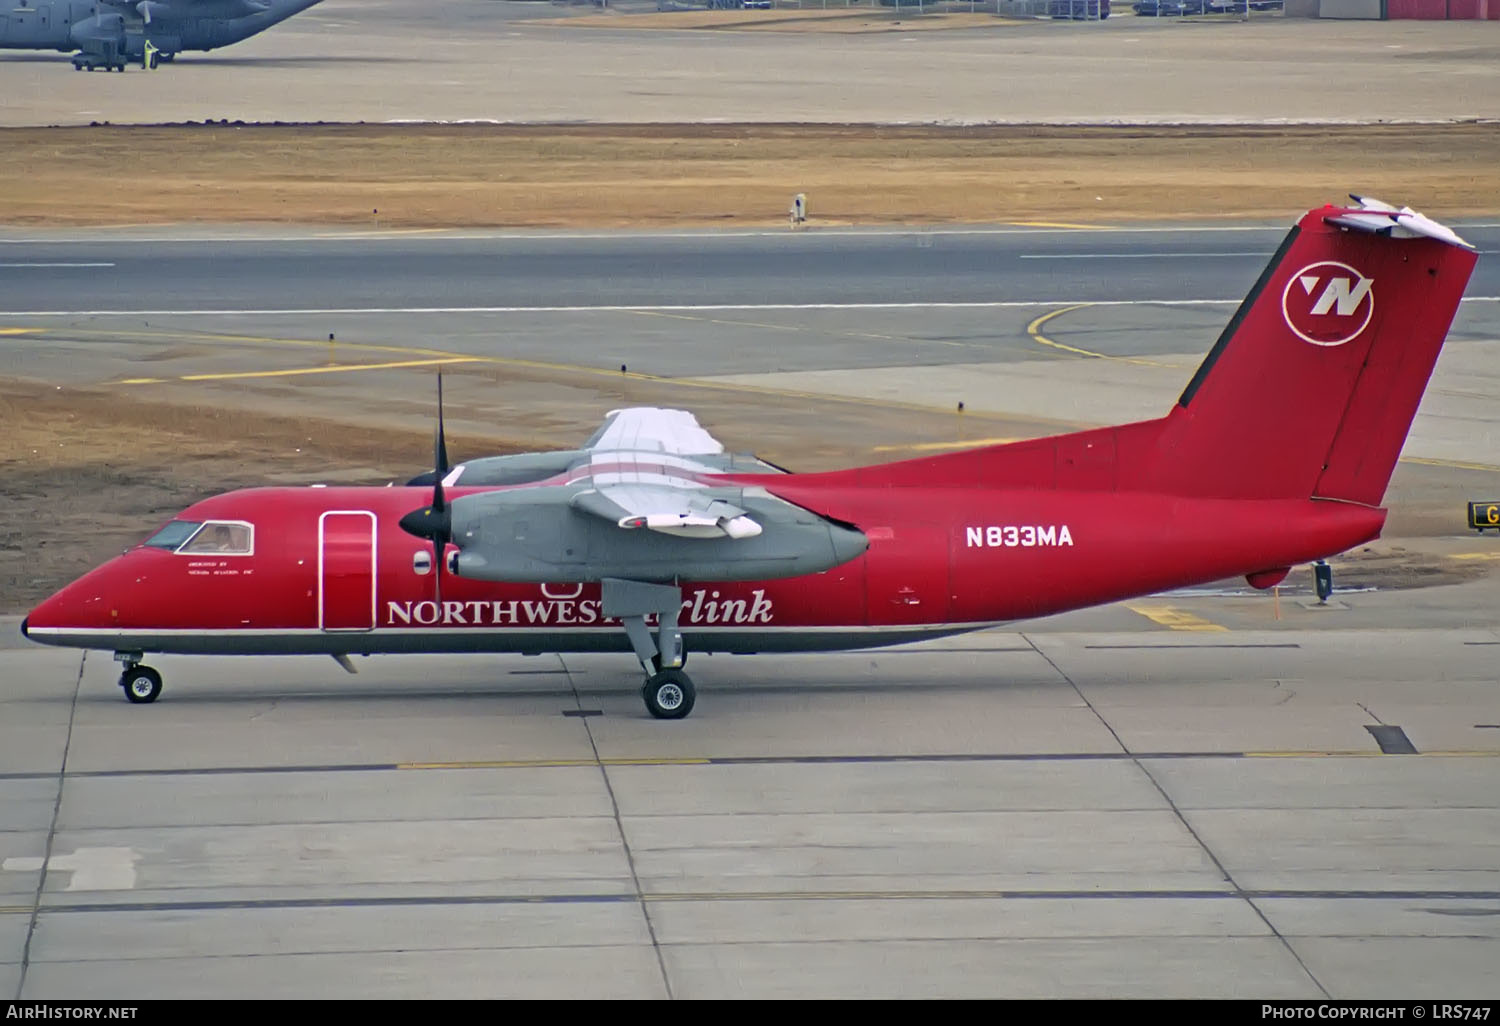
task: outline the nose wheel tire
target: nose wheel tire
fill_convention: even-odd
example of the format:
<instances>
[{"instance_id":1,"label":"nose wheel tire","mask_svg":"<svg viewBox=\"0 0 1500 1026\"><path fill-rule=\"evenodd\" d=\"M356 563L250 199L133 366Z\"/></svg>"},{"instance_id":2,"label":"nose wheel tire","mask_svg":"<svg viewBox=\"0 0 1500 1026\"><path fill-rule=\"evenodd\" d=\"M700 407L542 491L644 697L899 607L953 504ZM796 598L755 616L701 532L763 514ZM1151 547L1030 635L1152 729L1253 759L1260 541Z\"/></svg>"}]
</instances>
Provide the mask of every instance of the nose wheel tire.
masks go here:
<instances>
[{"instance_id":1,"label":"nose wheel tire","mask_svg":"<svg viewBox=\"0 0 1500 1026\"><path fill-rule=\"evenodd\" d=\"M680 670L664 670L648 678L642 693L647 709L653 717L660 719L682 719L692 711L696 695L695 688L689 677Z\"/></svg>"},{"instance_id":2,"label":"nose wheel tire","mask_svg":"<svg viewBox=\"0 0 1500 1026\"><path fill-rule=\"evenodd\" d=\"M158 671L148 666L141 665L126 669L119 682L128 700L134 704L147 704L155 701L162 691L162 678Z\"/></svg>"}]
</instances>

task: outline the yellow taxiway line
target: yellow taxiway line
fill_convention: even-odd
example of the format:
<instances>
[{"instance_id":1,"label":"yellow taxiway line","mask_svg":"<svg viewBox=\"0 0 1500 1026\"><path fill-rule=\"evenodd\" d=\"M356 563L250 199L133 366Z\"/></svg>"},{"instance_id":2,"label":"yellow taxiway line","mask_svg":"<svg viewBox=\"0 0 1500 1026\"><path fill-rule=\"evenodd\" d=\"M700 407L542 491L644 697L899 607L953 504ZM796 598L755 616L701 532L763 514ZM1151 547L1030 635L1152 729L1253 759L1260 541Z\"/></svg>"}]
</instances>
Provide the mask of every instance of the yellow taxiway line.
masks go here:
<instances>
[{"instance_id":1,"label":"yellow taxiway line","mask_svg":"<svg viewBox=\"0 0 1500 1026\"><path fill-rule=\"evenodd\" d=\"M1170 367L1171 365L1141 358L1115 356L1068 345L1048 338L1040 333L1041 326L1056 317L1092 306L1092 303L1080 303L1049 312L1031 321L1026 330L1029 337L1039 344L1085 357L1101 359L1116 362L1157 367Z\"/></svg>"},{"instance_id":2,"label":"yellow taxiway line","mask_svg":"<svg viewBox=\"0 0 1500 1026\"><path fill-rule=\"evenodd\" d=\"M1223 632L1229 629L1170 606L1133 603L1125 603L1126 608L1159 624L1174 630L1205 632Z\"/></svg>"},{"instance_id":3,"label":"yellow taxiway line","mask_svg":"<svg viewBox=\"0 0 1500 1026\"><path fill-rule=\"evenodd\" d=\"M1495 472L1500 473L1500 466L1488 464L1435 458L1407 457L1402 457L1400 462L1449 468Z\"/></svg>"},{"instance_id":4,"label":"yellow taxiway line","mask_svg":"<svg viewBox=\"0 0 1500 1026\"><path fill-rule=\"evenodd\" d=\"M119 380L116 384L129 385L161 383L167 381L206 381L260 378L392 369L477 362L481 362L479 357L452 357L448 358L390 362L370 364L342 364L305 368L297 368L267 371L231 372L205 374L185 375L174 378L140 378Z\"/></svg>"},{"instance_id":5,"label":"yellow taxiway line","mask_svg":"<svg viewBox=\"0 0 1500 1026\"><path fill-rule=\"evenodd\" d=\"M951 449L973 448L1012 443L1023 439L1013 437L998 437L948 442L916 443L918 444L874 446L872 452L923 451L937 451Z\"/></svg>"}]
</instances>

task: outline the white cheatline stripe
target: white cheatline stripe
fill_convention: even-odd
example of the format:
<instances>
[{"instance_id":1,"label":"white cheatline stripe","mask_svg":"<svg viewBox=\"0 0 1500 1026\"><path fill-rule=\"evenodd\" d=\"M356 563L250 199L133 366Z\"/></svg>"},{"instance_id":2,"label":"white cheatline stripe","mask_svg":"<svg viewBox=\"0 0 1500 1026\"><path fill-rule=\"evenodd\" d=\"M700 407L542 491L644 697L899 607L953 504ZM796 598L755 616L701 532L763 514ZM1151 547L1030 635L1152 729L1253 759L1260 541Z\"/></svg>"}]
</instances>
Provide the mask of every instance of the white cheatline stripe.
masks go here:
<instances>
[{"instance_id":1,"label":"white cheatline stripe","mask_svg":"<svg viewBox=\"0 0 1500 1026\"><path fill-rule=\"evenodd\" d=\"M495 313L500 314L557 313L670 312L866 310L939 309L1029 309L1079 304L1081 300L1074 298L1042 301L898 302L839 303L653 304L415 307L215 309L122 309L5 311L0 316L21 318L95 316L251 316L410 315ZM1228 299L1144 299L1083 301L1090 307L1230 305L1243 302L1243 297ZM1463 297L1462 303L1500 302L1500 296Z\"/></svg>"},{"instance_id":2,"label":"white cheatline stripe","mask_svg":"<svg viewBox=\"0 0 1500 1026\"><path fill-rule=\"evenodd\" d=\"M520 625L473 624L408 627L381 626L361 631L329 631L316 627L260 628L199 628L177 629L131 628L28 627L28 636L103 640L112 639L129 640L180 638L210 638L345 637L356 639L366 637L446 636L478 633L491 634L498 638L532 634L616 634L622 629L617 625L533 624ZM694 634L750 633L785 634L828 633L870 635L893 633L969 632L1006 625L1012 621L978 621L880 625L858 624L790 625L754 623L706 624L689 624ZM539 602L573 600L542 598ZM358 651L359 645L349 645L350 651Z\"/></svg>"}]
</instances>

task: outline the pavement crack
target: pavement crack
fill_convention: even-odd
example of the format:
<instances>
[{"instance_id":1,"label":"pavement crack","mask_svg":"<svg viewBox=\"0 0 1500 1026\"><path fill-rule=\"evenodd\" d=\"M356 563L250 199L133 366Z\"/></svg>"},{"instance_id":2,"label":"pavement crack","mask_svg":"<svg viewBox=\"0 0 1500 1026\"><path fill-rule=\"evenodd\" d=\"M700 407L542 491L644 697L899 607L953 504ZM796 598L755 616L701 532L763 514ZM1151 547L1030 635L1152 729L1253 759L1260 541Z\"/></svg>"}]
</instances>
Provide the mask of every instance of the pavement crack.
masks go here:
<instances>
[{"instance_id":1,"label":"pavement crack","mask_svg":"<svg viewBox=\"0 0 1500 1026\"><path fill-rule=\"evenodd\" d=\"M29 967L32 944L39 918L41 900L44 890L54 844L62 799L67 776L66 767L71 744L71 737L76 719L77 702L86 665L88 650L81 655L71 702L63 753L57 776L57 791L44 849L43 858L28 924L14 1001L21 1000Z\"/></svg>"},{"instance_id":2,"label":"pavement crack","mask_svg":"<svg viewBox=\"0 0 1500 1026\"><path fill-rule=\"evenodd\" d=\"M1195 829L1164 787L1141 758L1132 753L1114 728L1081 690L1078 684L1049 656L1038 647L1026 633L1020 635L1033 649L1075 692L1124 752L1130 754L1132 762L1157 792L1181 825L1233 890L1232 894L1245 902L1288 953L1308 978L1325 998L1332 997L1287 938L1280 932L1256 902L1255 896L1247 892L1233 877L1221 860Z\"/></svg>"},{"instance_id":3,"label":"pavement crack","mask_svg":"<svg viewBox=\"0 0 1500 1026\"><path fill-rule=\"evenodd\" d=\"M588 739L595 764L598 768L609 798L613 818L630 871L635 902L640 910L657 960L662 980L668 999L673 999L674 995L664 956L661 942L657 936L648 901L641 886L633 852L622 819L617 798L613 788L608 769L598 750L597 742L587 717L578 717ZM576 707L580 712L583 708L582 699L572 673L562 655L557 654L559 665L566 674Z\"/></svg>"}]
</instances>

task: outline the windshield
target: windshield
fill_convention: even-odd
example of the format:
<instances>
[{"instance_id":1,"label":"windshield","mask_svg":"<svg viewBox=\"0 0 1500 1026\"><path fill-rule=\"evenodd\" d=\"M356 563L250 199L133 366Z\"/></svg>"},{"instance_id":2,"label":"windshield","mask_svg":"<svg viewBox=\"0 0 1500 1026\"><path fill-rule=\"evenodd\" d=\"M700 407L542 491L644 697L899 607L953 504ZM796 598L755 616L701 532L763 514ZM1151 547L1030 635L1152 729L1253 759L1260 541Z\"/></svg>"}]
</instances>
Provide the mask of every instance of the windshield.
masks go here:
<instances>
[{"instance_id":1,"label":"windshield","mask_svg":"<svg viewBox=\"0 0 1500 1026\"><path fill-rule=\"evenodd\" d=\"M253 553L252 528L248 523L231 521L227 522L208 521L191 540L178 551L185 554L212 554L249 555Z\"/></svg>"},{"instance_id":2,"label":"windshield","mask_svg":"<svg viewBox=\"0 0 1500 1026\"><path fill-rule=\"evenodd\" d=\"M146 546L160 548L170 551L174 551L188 538L201 527L201 522L173 520L142 544Z\"/></svg>"}]
</instances>

